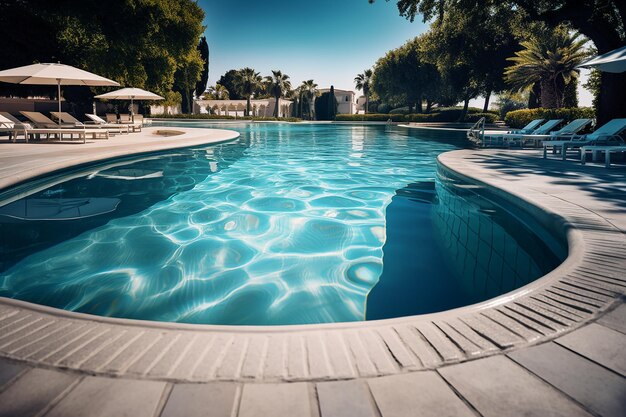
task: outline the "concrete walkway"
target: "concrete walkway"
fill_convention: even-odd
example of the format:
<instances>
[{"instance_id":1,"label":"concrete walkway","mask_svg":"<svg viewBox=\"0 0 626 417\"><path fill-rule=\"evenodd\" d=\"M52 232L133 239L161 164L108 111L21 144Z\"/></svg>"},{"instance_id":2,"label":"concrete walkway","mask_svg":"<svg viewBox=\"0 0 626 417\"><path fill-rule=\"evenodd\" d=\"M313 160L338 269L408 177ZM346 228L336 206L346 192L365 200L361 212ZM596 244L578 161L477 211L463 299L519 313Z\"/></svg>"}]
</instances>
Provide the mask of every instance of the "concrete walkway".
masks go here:
<instances>
[{"instance_id":1,"label":"concrete walkway","mask_svg":"<svg viewBox=\"0 0 626 417\"><path fill-rule=\"evenodd\" d=\"M101 318L65 312L12 300L0 299L0 366L0 416L44 415L49 416L385 416L425 416L623 415L626 399L626 308L623 303L626 286L626 217L625 172L566 162L541 160L536 152L457 151L440 156L441 167L500 190L500 195L533 212L538 220L568 228L569 258L552 273L521 289L488 302L443 313L374 322L305 326L264 327L196 326Z\"/></svg>"}]
</instances>

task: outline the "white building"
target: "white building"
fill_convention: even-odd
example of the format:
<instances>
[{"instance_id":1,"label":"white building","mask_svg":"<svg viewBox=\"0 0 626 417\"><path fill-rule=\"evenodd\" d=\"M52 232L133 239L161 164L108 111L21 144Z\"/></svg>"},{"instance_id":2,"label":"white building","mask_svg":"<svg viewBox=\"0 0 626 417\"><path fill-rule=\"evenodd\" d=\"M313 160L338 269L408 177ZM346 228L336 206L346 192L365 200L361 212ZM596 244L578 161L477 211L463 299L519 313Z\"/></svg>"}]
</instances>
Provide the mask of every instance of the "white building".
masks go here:
<instances>
[{"instance_id":1,"label":"white building","mask_svg":"<svg viewBox=\"0 0 626 417\"><path fill-rule=\"evenodd\" d=\"M193 114L204 114L209 113L209 108L212 114L231 116L244 116L247 104L247 100L205 100L195 99L193 105ZM272 98L266 99L255 99L251 100L251 116L260 117L273 117L276 99ZM279 99L279 117L290 117L292 114L292 100Z\"/></svg>"},{"instance_id":2,"label":"white building","mask_svg":"<svg viewBox=\"0 0 626 417\"><path fill-rule=\"evenodd\" d=\"M335 88L334 93L338 104L337 113L340 114L355 114L356 110L355 93L352 91L336 89ZM319 89L320 94L327 92L330 92L330 88L324 89Z\"/></svg>"}]
</instances>

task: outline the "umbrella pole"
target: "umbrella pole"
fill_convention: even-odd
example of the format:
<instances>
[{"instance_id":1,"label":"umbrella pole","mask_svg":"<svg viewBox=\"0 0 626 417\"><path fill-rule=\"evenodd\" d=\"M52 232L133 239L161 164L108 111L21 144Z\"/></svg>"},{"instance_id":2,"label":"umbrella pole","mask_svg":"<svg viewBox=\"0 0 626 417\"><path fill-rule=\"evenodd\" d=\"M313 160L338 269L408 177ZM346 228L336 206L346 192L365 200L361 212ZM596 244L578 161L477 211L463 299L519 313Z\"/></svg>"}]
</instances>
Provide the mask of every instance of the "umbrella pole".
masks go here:
<instances>
[{"instance_id":1,"label":"umbrella pole","mask_svg":"<svg viewBox=\"0 0 626 417\"><path fill-rule=\"evenodd\" d=\"M131 96L131 120L133 124L134 122L134 113L133 100L133 96Z\"/></svg>"},{"instance_id":2,"label":"umbrella pole","mask_svg":"<svg viewBox=\"0 0 626 417\"><path fill-rule=\"evenodd\" d=\"M61 79L57 79L57 83L58 105L58 111L60 114L61 110ZM61 125L61 119L59 116L58 124Z\"/></svg>"}]
</instances>

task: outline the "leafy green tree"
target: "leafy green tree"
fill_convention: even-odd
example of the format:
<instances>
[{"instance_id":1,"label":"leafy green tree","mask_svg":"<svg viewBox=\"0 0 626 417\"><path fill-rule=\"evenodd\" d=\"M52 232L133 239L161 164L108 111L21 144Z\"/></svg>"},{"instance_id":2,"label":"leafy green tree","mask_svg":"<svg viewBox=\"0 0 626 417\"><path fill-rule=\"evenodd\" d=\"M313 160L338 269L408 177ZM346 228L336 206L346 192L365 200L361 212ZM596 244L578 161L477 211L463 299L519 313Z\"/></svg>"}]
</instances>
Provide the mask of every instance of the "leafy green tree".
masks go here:
<instances>
[{"instance_id":1,"label":"leafy green tree","mask_svg":"<svg viewBox=\"0 0 626 417\"><path fill-rule=\"evenodd\" d=\"M337 110L337 102L334 96L332 96L330 92L323 92L315 102L315 112L317 120L332 120L333 114L336 114Z\"/></svg>"},{"instance_id":2,"label":"leafy green tree","mask_svg":"<svg viewBox=\"0 0 626 417\"><path fill-rule=\"evenodd\" d=\"M575 33L570 33L566 27L561 26L555 29L545 28L529 40L520 42L524 49L516 53L514 57L508 59L514 64L505 70L505 77L508 83L517 90L526 90L531 88L538 82L541 89L541 103L543 108L563 108L566 86L571 83L575 87L579 74L577 67L586 58L587 53L584 47L586 40Z\"/></svg>"},{"instance_id":3,"label":"leafy green tree","mask_svg":"<svg viewBox=\"0 0 626 417\"><path fill-rule=\"evenodd\" d=\"M182 98L181 107L182 114L192 113L194 91L198 81L200 79L203 67L203 62L199 52L197 49L192 49L189 54L180 58L178 62L178 67L176 72L174 75L174 83L173 90L179 92Z\"/></svg>"},{"instance_id":4,"label":"leafy green tree","mask_svg":"<svg viewBox=\"0 0 626 417\"><path fill-rule=\"evenodd\" d=\"M227 100L230 98L230 94L226 87L218 83L215 84L217 85L208 87L207 92L208 94L205 95L205 99L212 100Z\"/></svg>"},{"instance_id":5,"label":"leafy green tree","mask_svg":"<svg viewBox=\"0 0 626 417\"><path fill-rule=\"evenodd\" d=\"M267 91L270 92L275 99L274 117L278 118L279 116L280 99L285 93L291 89L291 83L288 75L284 74L279 70L272 70L272 76L266 76L265 80L266 86Z\"/></svg>"},{"instance_id":6,"label":"leafy green tree","mask_svg":"<svg viewBox=\"0 0 626 417\"><path fill-rule=\"evenodd\" d=\"M195 96L200 97L206 91L207 87L208 80L209 74L209 49L207 41L205 36L202 36L198 45L198 50L203 63L200 79L197 83L195 89Z\"/></svg>"},{"instance_id":7,"label":"leafy green tree","mask_svg":"<svg viewBox=\"0 0 626 417\"><path fill-rule=\"evenodd\" d=\"M318 85L311 78L310 80L303 81L299 88L300 93L301 92L303 100L300 102L304 101L306 103L307 117L310 121L314 119L315 104L316 96L317 98L320 94L318 90ZM301 117L303 114L301 110Z\"/></svg>"},{"instance_id":8,"label":"leafy green tree","mask_svg":"<svg viewBox=\"0 0 626 417\"><path fill-rule=\"evenodd\" d=\"M498 8L514 9L524 14L529 20L542 21L554 28L566 23L592 41L600 55L622 46L626 43L626 2L622 0L460 0L398 0L397 4L400 14L413 22L417 14L422 14L425 21L444 15L452 5L459 8L469 15L478 11ZM611 119L626 116L626 78L626 73L602 73L596 109L599 123L603 123ZM368 0L371 4L375 0Z\"/></svg>"},{"instance_id":9,"label":"leafy green tree","mask_svg":"<svg viewBox=\"0 0 626 417\"><path fill-rule=\"evenodd\" d=\"M371 80L374 72L370 69L366 69L363 73L357 75L354 80L356 89L358 90L362 90L365 97L365 113L367 114L369 109L370 87Z\"/></svg>"},{"instance_id":10,"label":"leafy green tree","mask_svg":"<svg viewBox=\"0 0 626 417\"><path fill-rule=\"evenodd\" d=\"M235 100L240 100L244 99L244 96L240 94L237 88L237 84L238 70L232 69L221 76L217 83L226 88L229 93L230 99Z\"/></svg>"},{"instance_id":11,"label":"leafy green tree","mask_svg":"<svg viewBox=\"0 0 626 417\"><path fill-rule=\"evenodd\" d=\"M174 85L175 73L184 66L193 63L193 54L203 30L202 21L205 13L194 0L155 0L147 1L125 0L112 0L105 2L93 0L72 1L68 0L0 0L0 36L4 42L0 58L0 69L41 62L60 62L79 67L117 81L122 85L144 88L163 95L170 91ZM1 84L2 91L17 94L29 94L30 87ZM107 91L100 88L92 91L101 92Z\"/></svg>"},{"instance_id":12,"label":"leafy green tree","mask_svg":"<svg viewBox=\"0 0 626 417\"><path fill-rule=\"evenodd\" d=\"M249 116L251 112L251 97L258 92L262 85L263 78L252 68L247 67L238 71L235 80L235 85L238 92L246 98L246 116Z\"/></svg>"},{"instance_id":13,"label":"leafy green tree","mask_svg":"<svg viewBox=\"0 0 626 417\"><path fill-rule=\"evenodd\" d=\"M336 117L338 104L336 98L333 85L331 85L329 93L328 104L328 111L329 119L334 121Z\"/></svg>"}]
</instances>

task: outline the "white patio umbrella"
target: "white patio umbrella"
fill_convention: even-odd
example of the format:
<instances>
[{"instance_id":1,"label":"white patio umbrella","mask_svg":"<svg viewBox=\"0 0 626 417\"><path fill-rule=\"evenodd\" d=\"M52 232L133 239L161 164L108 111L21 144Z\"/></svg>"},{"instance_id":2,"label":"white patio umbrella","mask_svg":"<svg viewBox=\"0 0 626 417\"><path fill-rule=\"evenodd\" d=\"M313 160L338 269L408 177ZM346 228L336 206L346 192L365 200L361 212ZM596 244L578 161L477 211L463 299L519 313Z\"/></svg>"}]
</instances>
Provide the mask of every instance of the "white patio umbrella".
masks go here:
<instances>
[{"instance_id":1,"label":"white patio umbrella","mask_svg":"<svg viewBox=\"0 0 626 417\"><path fill-rule=\"evenodd\" d=\"M625 46L600 55L599 55L579 65L579 66L584 68L595 67L601 71L615 73L626 72L626 46Z\"/></svg>"},{"instance_id":2,"label":"white patio umbrella","mask_svg":"<svg viewBox=\"0 0 626 417\"><path fill-rule=\"evenodd\" d=\"M138 88L122 88L122 89L99 95L95 96L95 98L117 100L131 100L131 114L133 123L134 121L133 103L135 99L140 100L163 100L164 98L158 95L148 91Z\"/></svg>"},{"instance_id":3,"label":"white patio umbrella","mask_svg":"<svg viewBox=\"0 0 626 417\"><path fill-rule=\"evenodd\" d=\"M107 86L120 86L117 82L71 66L58 63L39 63L0 71L0 81L8 83L36 85L57 85L58 99L58 109L61 113L61 85Z\"/></svg>"}]
</instances>

